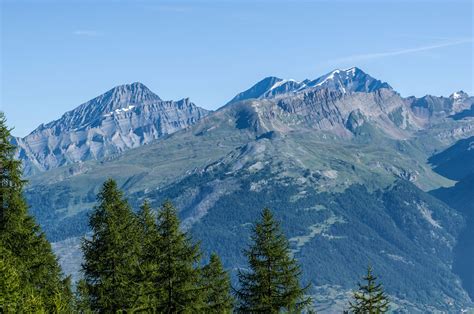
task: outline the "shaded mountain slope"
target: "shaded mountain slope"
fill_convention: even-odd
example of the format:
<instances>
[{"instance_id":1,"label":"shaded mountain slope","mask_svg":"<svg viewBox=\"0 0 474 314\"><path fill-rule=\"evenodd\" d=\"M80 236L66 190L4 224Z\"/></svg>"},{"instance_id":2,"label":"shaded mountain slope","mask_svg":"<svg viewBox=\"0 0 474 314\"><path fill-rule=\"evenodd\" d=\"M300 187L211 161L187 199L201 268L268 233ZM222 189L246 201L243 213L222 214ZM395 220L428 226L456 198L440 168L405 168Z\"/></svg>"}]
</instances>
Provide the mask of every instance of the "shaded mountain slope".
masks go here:
<instances>
[{"instance_id":1,"label":"shaded mountain slope","mask_svg":"<svg viewBox=\"0 0 474 314\"><path fill-rule=\"evenodd\" d=\"M454 186L446 188L441 188L430 192L453 208L457 209L466 219L466 225L459 237L458 242L455 248L455 258L453 268L456 273L461 277L463 286L471 297L474 298L474 237L474 163L473 144L474 138L472 137L457 142L453 145L440 153L431 157L430 161L435 167L434 169L445 176L459 181Z\"/></svg>"}]
</instances>

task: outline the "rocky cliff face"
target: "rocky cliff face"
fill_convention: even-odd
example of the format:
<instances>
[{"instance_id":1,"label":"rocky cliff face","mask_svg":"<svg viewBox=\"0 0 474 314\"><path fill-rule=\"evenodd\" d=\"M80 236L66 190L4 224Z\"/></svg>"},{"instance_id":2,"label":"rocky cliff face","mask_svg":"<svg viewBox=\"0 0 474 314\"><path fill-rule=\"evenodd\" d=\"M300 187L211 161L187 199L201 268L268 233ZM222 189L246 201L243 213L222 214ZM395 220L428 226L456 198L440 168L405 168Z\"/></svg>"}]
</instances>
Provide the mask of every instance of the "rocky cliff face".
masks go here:
<instances>
[{"instance_id":1,"label":"rocky cliff face","mask_svg":"<svg viewBox=\"0 0 474 314\"><path fill-rule=\"evenodd\" d=\"M144 144L193 124L206 115L208 111L198 107L187 99L176 101L163 101L140 82L116 87L102 95L95 98L64 114L60 119L40 126L30 134L23 138L14 139L19 148L18 157L23 161L26 174L47 170L67 164L90 159L101 159Z\"/></svg>"},{"instance_id":2,"label":"rocky cliff face","mask_svg":"<svg viewBox=\"0 0 474 314\"><path fill-rule=\"evenodd\" d=\"M395 139L404 139L426 133L434 137L448 145L459 139L474 134L474 127L468 118L474 116L474 98L461 91L454 93L448 97L440 97L429 95L420 98L414 97L405 98L391 88L389 84L376 79L356 67L345 70L336 70L313 80L296 81L270 77L264 79L247 90L236 95L225 107L234 106L242 110L239 122L240 127L246 125L264 131L268 131L275 127L278 131L292 130L301 126L333 133L339 136L348 137L358 133L362 127L375 127L375 130Z\"/></svg>"},{"instance_id":3,"label":"rocky cliff face","mask_svg":"<svg viewBox=\"0 0 474 314\"><path fill-rule=\"evenodd\" d=\"M448 97L439 97L428 95L420 98L412 97L407 98L413 111L416 115L425 119L435 117L444 117L458 113L471 108L474 103L474 99L464 92L460 91L454 93Z\"/></svg>"}]
</instances>

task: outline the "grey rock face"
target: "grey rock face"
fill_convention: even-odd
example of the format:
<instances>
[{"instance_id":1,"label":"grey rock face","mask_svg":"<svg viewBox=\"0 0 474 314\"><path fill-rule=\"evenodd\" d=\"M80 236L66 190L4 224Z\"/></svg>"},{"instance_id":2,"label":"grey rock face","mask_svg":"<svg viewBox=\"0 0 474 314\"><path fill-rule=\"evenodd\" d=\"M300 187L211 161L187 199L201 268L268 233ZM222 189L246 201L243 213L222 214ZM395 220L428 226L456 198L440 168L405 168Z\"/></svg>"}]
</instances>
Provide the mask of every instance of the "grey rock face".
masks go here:
<instances>
[{"instance_id":1,"label":"grey rock face","mask_svg":"<svg viewBox=\"0 0 474 314\"><path fill-rule=\"evenodd\" d=\"M399 139L407 138L413 132L423 128L424 122L413 114L408 103L397 93L390 89L383 88L370 93L346 93L328 88L321 89L310 89L292 93L283 94L277 97L258 100L249 100L234 104L234 108L238 109L238 128L251 128L261 133L276 130L283 133L300 128L309 128L329 132L344 137L350 137L355 133L357 128L368 122L392 138Z\"/></svg>"},{"instance_id":2,"label":"grey rock face","mask_svg":"<svg viewBox=\"0 0 474 314\"><path fill-rule=\"evenodd\" d=\"M455 114L462 111L467 110L474 104L474 98L462 91L454 93L448 97L440 97L429 95L420 98L412 97L408 97L407 99L414 113L421 118L425 119L432 118L440 118Z\"/></svg>"},{"instance_id":3,"label":"grey rock face","mask_svg":"<svg viewBox=\"0 0 474 314\"><path fill-rule=\"evenodd\" d=\"M429 95L419 98L414 97L402 98L390 85L367 74L358 68L354 67L346 70L335 70L314 80L305 80L300 82L293 80L286 80L275 77L268 77L233 98L226 106L234 104L245 109L239 120L239 126L251 125L256 130L267 131L274 127L281 131L292 128L297 125L304 125L323 131L329 131L341 136L352 136L365 121L392 138L401 139L413 136L413 132L434 129L438 130L436 137L443 142L447 142L470 136L474 130L473 126L467 119L474 117L474 98L460 90L447 97L440 97ZM264 119L272 121L268 129L263 122ZM452 124L452 120L466 120L456 124Z\"/></svg>"},{"instance_id":4,"label":"grey rock face","mask_svg":"<svg viewBox=\"0 0 474 314\"><path fill-rule=\"evenodd\" d=\"M128 149L140 146L193 124L209 112L195 105L187 99L176 101L163 101L140 82L116 87L102 95L95 98L64 114L60 119L40 126L24 138L15 138L15 144L19 146L18 156L23 162L26 174L52 169L67 164L90 159L99 159L110 156Z\"/></svg>"}]
</instances>

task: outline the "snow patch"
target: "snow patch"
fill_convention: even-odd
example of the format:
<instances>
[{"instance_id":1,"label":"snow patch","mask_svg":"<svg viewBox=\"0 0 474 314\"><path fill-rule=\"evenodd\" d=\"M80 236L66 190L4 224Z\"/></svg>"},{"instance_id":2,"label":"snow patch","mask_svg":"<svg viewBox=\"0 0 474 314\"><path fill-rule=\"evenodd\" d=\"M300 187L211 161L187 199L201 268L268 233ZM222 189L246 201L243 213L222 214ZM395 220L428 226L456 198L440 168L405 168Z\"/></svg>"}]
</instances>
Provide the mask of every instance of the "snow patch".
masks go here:
<instances>
[{"instance_id":1,"label":"snow patch","mask_svg":"<svg viewBox=\"0 0 474 314\"><path fill-rule=\"evenodd\" d=\"M269 92L289 82L295 82L299 84L300 84L300 82L293 79L285 79L280 81L273 84L273 86L266 92Z\"/></svg>"},{"instance_id":2,"label":"snow patch","mask_svg":"<svg viewBox=\"0 0 474 314\"><path fill-rule=\"evenodd\" d=\"M115 110L104 115L104 117L111 116L115 114L117 114L124 113L131 110L136 107L132 105L127 106L129 107L115 109Z\"/></svg>"},{"instance_id":3,"label":"snow patch","mask_svg":"<svg viewBox=\"0 0 474 314\"><path fill-rule=\"evenodd\" d=\"M354 76L355 76L356 71L356 67L354 67L344 70L345 71L347 76L349 76L349 75L353 77Z\"/></svg>"},{"instance_id":4,"label":"snow patch","mask_svg":"<svg viewBox=\"0 0 474 314\"><path fill-rule=\"evenodd\" d=\"M452 96L454 100L458 100L464 97L463 96L460 92L454 92Z\"/></svg>"}]
</instances>

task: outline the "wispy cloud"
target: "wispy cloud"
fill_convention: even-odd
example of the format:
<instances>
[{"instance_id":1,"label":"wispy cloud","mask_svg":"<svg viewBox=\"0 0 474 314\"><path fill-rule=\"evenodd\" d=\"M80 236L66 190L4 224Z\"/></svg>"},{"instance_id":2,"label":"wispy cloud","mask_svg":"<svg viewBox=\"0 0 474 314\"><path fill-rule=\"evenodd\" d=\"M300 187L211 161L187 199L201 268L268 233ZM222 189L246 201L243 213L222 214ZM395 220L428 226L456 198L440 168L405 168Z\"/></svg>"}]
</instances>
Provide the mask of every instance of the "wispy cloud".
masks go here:
<instances>
[{"instance_id":1,"label":"wispy cloud","mask_svg":"<svg viewBox=\"0 0 474 314\"><path fill-rule=\"evenodd\" d=\"M463 39L459 39L428 45L410 48L406 48L392 51L381 52L353 55L345 57L329 60L328 63L336 64L341 63L346 63L358 61L369 60L373 59L389 57L403 55L412 54L420 52L433 50L441 48L459 45L473 42L473 38L467 38Z\"/></svg>"},{"instance_id":2,"label":"wispy cloud","mask_svg":"<svg viewBox=\"0 0 474 314\"><path fill-rule=\"evenodd\" d=\"M72 33L77 36L92 37L97 37L102 35L102 33L94 30L76 30Z\"/></svg>"}]
</instances>

